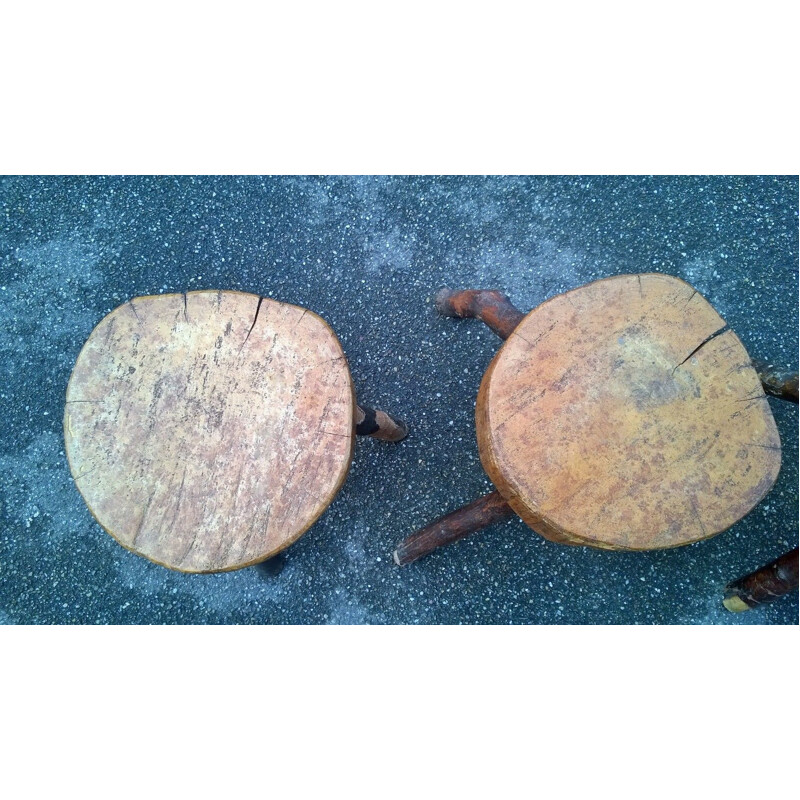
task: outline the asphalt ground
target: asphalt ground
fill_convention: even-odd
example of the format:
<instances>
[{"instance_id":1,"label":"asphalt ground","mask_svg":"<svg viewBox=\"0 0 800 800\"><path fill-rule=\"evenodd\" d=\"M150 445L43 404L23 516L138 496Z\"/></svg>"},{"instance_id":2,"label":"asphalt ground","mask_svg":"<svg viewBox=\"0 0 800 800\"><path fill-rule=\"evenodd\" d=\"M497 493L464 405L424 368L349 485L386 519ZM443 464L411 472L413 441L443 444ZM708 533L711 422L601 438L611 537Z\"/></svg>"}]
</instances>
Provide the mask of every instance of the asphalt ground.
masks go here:
<instances>
[{"instance_id":1,"label":"asphalt ground","mask_svg":"<svg viewBox=\"0 0 800 800\"><path fill-rule=\"evenodd\" d=\"M413 530L492 489L477 454L473 413L479 382L500 342L482 323L438 318L431 302L438 287L502 289L524 311L558 293L608 275L652 271L673 274L691 283L719 311L753 356L796 371L798 362L798 182L794 177L6 177L0 181L0 472L0 622L11 624L247 623L260 624L797 624L798 593L736 616L722 608L724 584L798 545L798 406L770 399L783 447L781 475L770 494L740 523L712 539L672 551L618 553L553 545L514 518L399 569L390 558L395 545ZM349 478L328 510L295 545L263 565L218 575L184 575L158 566L119 547L95 522L73 484L64 454L62 423L66 385L80 348L97 322L116 306L135 296L198 289L238 289L308 307L326 319L341 339L360 400L406 419L412 433L399 446L359 438Z\"/></svg>"}]
</instances>

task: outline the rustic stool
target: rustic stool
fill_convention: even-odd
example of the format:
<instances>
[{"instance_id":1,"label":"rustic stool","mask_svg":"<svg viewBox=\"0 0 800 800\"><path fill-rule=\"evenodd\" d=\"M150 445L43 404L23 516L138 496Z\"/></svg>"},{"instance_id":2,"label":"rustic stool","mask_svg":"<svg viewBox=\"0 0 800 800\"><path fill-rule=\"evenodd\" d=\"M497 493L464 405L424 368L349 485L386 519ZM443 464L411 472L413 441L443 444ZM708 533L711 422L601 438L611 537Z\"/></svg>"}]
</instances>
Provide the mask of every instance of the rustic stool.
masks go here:
<instances>
[{"instance_id":1,"label":"rustic stool","mask_svg":"<svg viewBox=\"0 0 800 800\"><path fill-rule=\"evenodd\" d=\"M481 461L497 490L415 532L399 545L393 556L397 564L407 564L439 547L516 513L536 532L555 542L614 550L644 550L675 547L708 538L730 527L750 511L772 487L780 468L780 438L761 381L738 337L700 294L682 280L657 273L606 278L552 298L524 316L500 291L439 291L436 308L444 316L480 318L505 341L483 377L476 404L477 439ZM770 389L783 391L773 378ZM792 385L796 402L797 378Z\"/></svg>"},{"instance_id":2,"label":"rustic stool","mask_svg":"<svg viewBox=\"0 0 800 800\"><path fill-rule=\"evenodd\" d=\"M197 291L188 293L136 298L113 310L93 330L79 356L68 385L64 421L67 458L77 486L98 523L123 546L159 564L184 572L217 572L241 568L266 560L298 539L327 508L344 481L350 465L356 433L396 442L406 436L406 425L382 412L356 405L353 386L344 353L333 331L319 316L306 309L237 291Z\"/></svg>"}]
</instances>

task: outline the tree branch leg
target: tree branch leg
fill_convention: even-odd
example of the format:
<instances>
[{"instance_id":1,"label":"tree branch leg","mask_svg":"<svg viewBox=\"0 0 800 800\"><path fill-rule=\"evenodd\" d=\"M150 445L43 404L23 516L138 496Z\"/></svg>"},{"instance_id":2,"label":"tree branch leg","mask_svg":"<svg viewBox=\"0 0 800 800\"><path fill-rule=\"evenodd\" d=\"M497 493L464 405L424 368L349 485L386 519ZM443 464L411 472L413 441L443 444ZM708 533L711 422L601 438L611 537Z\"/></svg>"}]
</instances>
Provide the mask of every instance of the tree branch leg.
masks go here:
<instances>
[{"instance_id":1,"label":"tree branch leg","mask_svg":"<svg viewBox=\"0 0 800 800\"><path fill-rule=\"evenodd\" d=\"M435 306L439 314L450 317L467 318L479 318L502 339L506 340L525 315L513 305L507 295L497 290L473 290L455 291L448 288L442 288L436 293Z\"/></svg>"},{"instance_id":2,"label":"tree branch leg","mask_svg":"<svg viewBox=\"0 0 800 800\"><path fill-rule=\"evenodd\" d=\"M393 554L394 561L399 565L408 564L442 546L458 540L469 534L480 530L490 525L514 516L514 512L497 491L494 491L457 510L443 516L407 537L397 548Z\"/></svg>"},{"instance_id":3,"label":"tree branch leg","mask_svg":"<svg viewBox=\"0 0 800 800\"><path fill-rule=\"evenodd\" d=\"M798 373L781 372L775 369L773 365L757 359L752 359L753 365L757 372L766 393L798 404Z\"/></svg>"},{"instance_id":4,"label":"tree branch leg","mask_svg":"<svg viewBox=\"0 0 800 800\"><path fill-rule=\"evenodd\" d=\"M726 588L723 603L728 610L736 612L744 611L788 593L798 587L798 547L753 572L730 583Z\"/></svg>"},{"instance_id":5,"label":"tree branch leg","mask_svg":"<svg viewBox=\"0 0 800 800\"><path fill-rule=\"evenodd\" d=\"M398 442L404 439L408 433L408 427L404 422L382 411L361 405L355 405L355 431L357 435L369 436L383 441Z\"/></svg>"}]
</instances>

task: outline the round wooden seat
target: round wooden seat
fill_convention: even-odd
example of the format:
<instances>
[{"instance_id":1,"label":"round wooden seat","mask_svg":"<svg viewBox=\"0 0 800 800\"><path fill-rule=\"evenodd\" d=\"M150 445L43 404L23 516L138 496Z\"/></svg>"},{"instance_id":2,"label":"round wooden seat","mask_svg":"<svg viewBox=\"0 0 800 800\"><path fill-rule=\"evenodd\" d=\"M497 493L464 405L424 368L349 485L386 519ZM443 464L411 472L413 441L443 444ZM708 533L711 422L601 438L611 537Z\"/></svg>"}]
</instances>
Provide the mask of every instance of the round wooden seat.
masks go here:
<instances>
[{"instance_id":1,"label":"round wooden seat","mask_svg":"<svg viewBox=\"0 0 800 800\"><path fill-rule=\"evenodd\" d=\"M67 455L75 482L97 521L123 546L160 564L184 572L212 572L236 569L264 560L294 542L325 510L346 478L354 443L354 393L347 362L335 334L321 318L307 309L232 290L197 292L137 298L115 309L95 327L79 356L68 386L64 423Z\"/></svg>"},{"instance_id":2,"label":"round wooden seat","mask_svg":"<svg viewBox=\"0 0 800 800\"><path fill-rule=\"evenodd\" d=\"M762 385L741 342L704 298L685 282L667 275L647 274L610 277L554 297L526 315L500 349L483 378L477 401L476 418L480 457L486 472L512 509L537 532L553 541L619 550L642 550L673 547L713 536L734 524L762 499L774 483L780 466L780 440Z\"/></svg>"}]
</instances>

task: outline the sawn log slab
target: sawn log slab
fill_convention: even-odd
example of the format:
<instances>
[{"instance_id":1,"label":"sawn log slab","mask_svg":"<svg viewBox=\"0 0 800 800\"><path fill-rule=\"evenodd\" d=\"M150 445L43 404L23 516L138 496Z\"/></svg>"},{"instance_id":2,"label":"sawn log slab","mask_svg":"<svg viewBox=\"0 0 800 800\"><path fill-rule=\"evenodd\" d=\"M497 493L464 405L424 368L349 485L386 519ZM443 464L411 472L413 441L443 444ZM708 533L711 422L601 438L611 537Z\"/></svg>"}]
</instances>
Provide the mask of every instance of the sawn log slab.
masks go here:
<instances>
[{"instance_id":1,"label":"sawn log slab","mask_svg":"<svg viewBox=\"0 0 800 800\"><path fill-rule=\"evenodd\" d=\"M554 297L526 315L496 355L482 381L476 407L478 444L483 467L512 509L538 533L557 542L620 550L642 550L673 547L708 538L730 527L752 509L772 487L780 467L780 439L762 385L740 340L698 291L676 278L657 273L609 277Z\"/></svg>"},{"instance_id":2,"label":"sawn log slab","mask_svg":"<svg viewBox=\"0 0 800 800\"><path fill-rule=\"evenodd\" d=\"M76 484L98 522L123 546L164 566L186 572L213 572L235 569L262 561L295 541L324 512L345 479L351 460L354 437L354 396L348 365L335 334L321 318L309 310L250 294L231 291L202 291L136 298L114 310L97 325L80 353L68 386L64 422L66 452Z\"/></svg>"}]
</instances>

